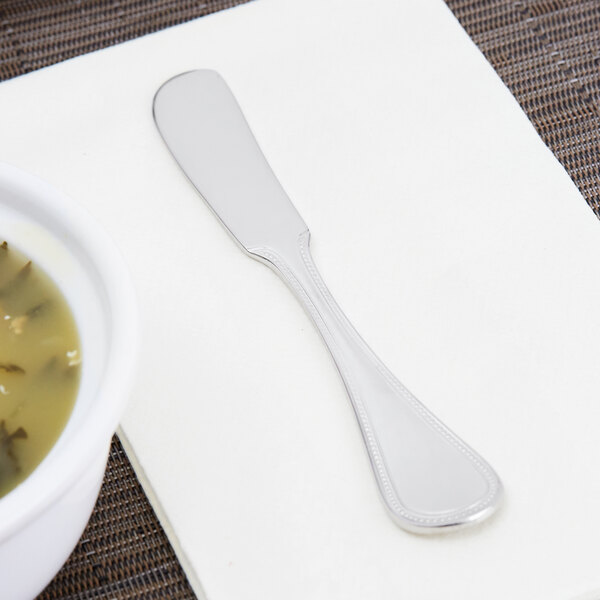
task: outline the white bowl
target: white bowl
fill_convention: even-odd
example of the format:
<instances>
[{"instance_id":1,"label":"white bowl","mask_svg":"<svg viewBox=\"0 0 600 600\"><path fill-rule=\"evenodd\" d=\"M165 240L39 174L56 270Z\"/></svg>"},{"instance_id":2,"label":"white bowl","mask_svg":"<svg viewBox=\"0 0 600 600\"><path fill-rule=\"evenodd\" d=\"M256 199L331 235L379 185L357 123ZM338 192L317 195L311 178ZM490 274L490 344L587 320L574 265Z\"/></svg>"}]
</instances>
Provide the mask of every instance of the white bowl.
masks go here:
<instances>
[{"instance_id":1,"label":"white bowl","mask_svg":"<svg viewBox=\"0 0 600 600\"><path fill-rule=\"evenodd\" d=\"M72 309L79 331L83 359L80 388L73 412L60 438L45 459L26 480L0 500L0 596L12 600L30 600L38 594L60 568L76 544L90 516L101 484L111 439L128 398L133 377L138 335L138 323L135 296L130 276L119 253L113 243L93 219L81 207L47 184L11 166L0 164L0 242L5 239L48 273L61 289Z\"/></svg>"}]
</instances>

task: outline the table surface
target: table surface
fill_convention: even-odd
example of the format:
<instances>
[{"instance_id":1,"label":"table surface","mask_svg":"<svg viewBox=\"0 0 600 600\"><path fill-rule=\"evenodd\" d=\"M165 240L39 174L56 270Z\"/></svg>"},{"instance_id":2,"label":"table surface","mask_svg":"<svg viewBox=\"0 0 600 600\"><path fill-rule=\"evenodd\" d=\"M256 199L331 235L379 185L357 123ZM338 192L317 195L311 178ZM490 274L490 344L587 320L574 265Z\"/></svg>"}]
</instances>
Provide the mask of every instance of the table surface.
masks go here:
<instances>
[{"instance_id":1,"label":"table surface","mask_svg":"<svg viewBox=\"0 0 600 600\"><path fill-rule=\"evenodd\" d=\"M581 2L560 6L548 3L498 0L483 5L472 0L450 0L449 6L515 96L545 142L564 166L594 211L600 215L598 132L600 83L600 4L593 2ZM117 439L115 438L102 491L90 523L71 558L40 598L194 598L193 593ZM10 0L0 6L0 78L7 79L68 58L117 43L243 2L208 2L198 6L191 2L85 1L75 4L64 1L31 2Z\"/></svg>"}]
</instances>

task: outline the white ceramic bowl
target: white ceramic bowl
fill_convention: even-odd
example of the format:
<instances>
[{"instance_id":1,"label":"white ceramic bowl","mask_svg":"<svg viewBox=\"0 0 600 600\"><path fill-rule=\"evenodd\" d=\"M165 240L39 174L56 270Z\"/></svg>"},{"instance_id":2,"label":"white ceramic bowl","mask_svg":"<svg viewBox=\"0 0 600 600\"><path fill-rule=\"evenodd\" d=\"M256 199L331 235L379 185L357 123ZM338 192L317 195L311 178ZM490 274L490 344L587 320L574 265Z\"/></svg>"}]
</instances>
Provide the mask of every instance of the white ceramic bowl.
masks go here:
<instances>
[{"instance_id":1,"label":"white ceramic bowl","mask_svg":"<svg viewBox=\"0 0 600 600\"><path fill-rule=\"evenodd\" d=\"M13 167L0 164L0 238L17 247L48 273L59 286L71 307L79 330L83 358L80 390L69 422L53 449L33 473L20 485L0 500L0 597L12 600L30 600L38 594L60 568L76 544L91 514L102 479L112 435L116 428L131 388L138 337L138 325L135 295L129 274L114 244L92 218L81 207L47 184Z\"/></svg>"}]
</instances>

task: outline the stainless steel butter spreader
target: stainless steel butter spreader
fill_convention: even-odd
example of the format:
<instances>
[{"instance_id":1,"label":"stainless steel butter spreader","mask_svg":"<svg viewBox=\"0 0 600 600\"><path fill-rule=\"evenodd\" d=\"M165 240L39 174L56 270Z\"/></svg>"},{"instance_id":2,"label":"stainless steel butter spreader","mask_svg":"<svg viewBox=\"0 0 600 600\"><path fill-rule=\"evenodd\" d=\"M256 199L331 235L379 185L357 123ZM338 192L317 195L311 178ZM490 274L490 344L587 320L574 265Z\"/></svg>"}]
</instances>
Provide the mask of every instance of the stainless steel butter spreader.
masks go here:
<instances>
[{"instance_id":1,"label":"stainless steel butter spreader","mask_svg":"<svg viewBox=\"0 0 600 600\"><path fill-rule=\"evenodd\" d=\"M158 91L154 100L154 118L161 135L181 168L224 225L250 256L271 266L292 290L310 315L329 349L341 375L356 414L382 498L392 517L402 528L418 533L432 533L481 521L494 512L502 498L502 484L488 463L446 427L397 380L360 337L334 300L317 271L309 251L309 230L276 178L259 147L232 93L219 74L208 69L181 74L167 81Z\"/></svg>"}]
</instances>

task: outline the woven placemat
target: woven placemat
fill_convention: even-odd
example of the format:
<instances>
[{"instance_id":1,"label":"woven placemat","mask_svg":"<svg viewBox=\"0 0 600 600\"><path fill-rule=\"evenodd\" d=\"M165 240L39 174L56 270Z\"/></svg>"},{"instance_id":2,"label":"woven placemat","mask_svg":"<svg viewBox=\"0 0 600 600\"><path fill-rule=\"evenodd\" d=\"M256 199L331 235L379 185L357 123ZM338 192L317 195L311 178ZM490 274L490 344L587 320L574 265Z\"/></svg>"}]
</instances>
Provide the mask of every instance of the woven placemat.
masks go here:
<instances>
[{"instance_id":1,"label":"woven placemat","mask_svg":"<svg viewBox=\"0 0 600 600\"><path fill-rule=\"evenodd\" d=\"M38 600L136 600L140 599L165 600L191 600L196 598L148 500L116 435L112 442L108 465L99 497L91 518L76 548L63 568L42 594L38 596Z\"/></svg>"},{"instance_id":2,"label":"woven placemat","mask_svg":"<svg viewBox=\"0 0 600 600\"><path fill-rule=\"evenodd\" d=\"M510 89L545 142L561 162L592 208L600 217L600 106L600 2L596 0L579 1L559 0L516 1L510 0L446 0L448 5ZM195 597L157 519L144 494L119 441L115 437L104 482L95 511L79 544L68 562L38 600L68 600L191 599ZM243 0L194 2L183 0L0 0L0 81L88 52L114 44L247 1Z\"/></svg>"},{"instance_id":3,"label":"woven placemat","mask_svg":"<svg viewBox=\"0 0 600 600\"><path fill-rule=\"evenodd\" d=\"M0 0L0 80L13 77L83 54L122 42L202 16L244 3L249 0L208 0L204 1L182 0Z\"/></svg>"},{"instance_id":4,"label":"woven placemat","mask_svg":"<svg viewBox=\"0 0 600 600\"><path fill-rule=\"evenodd\" d=\"M596 0L538 0L534 1L480 0L446 0L448 5L511 91L544 141L563 165L595 213L600 217L600 3Z\"/></svg>"}]
</instances>

